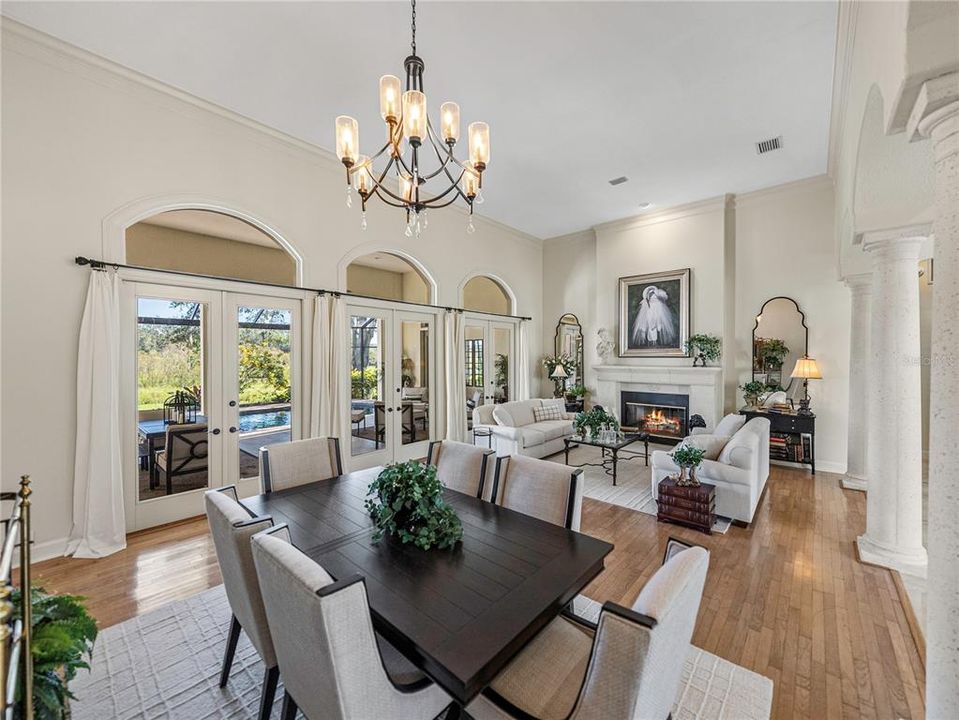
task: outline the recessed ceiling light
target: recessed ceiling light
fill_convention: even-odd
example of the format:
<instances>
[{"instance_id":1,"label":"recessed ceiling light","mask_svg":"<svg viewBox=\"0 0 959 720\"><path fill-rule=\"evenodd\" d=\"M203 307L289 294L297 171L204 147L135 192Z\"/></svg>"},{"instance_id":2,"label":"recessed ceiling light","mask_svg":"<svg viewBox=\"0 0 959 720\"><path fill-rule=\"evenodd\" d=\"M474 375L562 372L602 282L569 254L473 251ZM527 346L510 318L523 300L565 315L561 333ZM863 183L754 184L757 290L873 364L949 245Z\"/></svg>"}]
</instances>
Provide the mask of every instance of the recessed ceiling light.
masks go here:
<instances>
[{"instance_id":1,"label":"recessed ceiling light","mask_svg":"<svg viewBox=\"0 0 959 720\"><path fill-rule=\"evenodd\" d=\"M608 181L610 185L614 186L622 184L628 181L628 178L625 176L621 176L616 178L615 178Z\"/></svg>"},{"instance_id":2,"label":"recessed ceiling light","mask_svg":"<svg viewBox=\"0 0 959 720\"><path fill-rule=\"evenodd\" d=\"M645 210L651 208L653 204L650 202L643 202L638 205L641 210Z\"/></svg>"}]
</instances>

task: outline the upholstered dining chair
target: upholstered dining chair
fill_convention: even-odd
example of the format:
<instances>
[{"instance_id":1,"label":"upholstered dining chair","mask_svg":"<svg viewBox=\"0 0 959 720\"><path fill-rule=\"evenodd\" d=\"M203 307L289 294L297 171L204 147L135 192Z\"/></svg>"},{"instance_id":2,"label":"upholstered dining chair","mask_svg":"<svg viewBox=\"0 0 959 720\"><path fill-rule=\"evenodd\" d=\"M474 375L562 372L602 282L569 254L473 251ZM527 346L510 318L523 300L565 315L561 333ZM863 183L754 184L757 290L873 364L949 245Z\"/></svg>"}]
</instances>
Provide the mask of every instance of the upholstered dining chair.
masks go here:
<instances>
[{"instance_id":1,"label":"upholstered dining chair","mask_svg":"<svg viewBox=\"0 0 959 720\"><path fill-rule=\"evenodd\" d=\"M290 544L280 525L256 535L252 538L253 555L285 689L281 720L293 720L298 709L310 720L348 720L354 718L395 718L433 720L451 703L450 697L412 666L394 649L374 634L364 580L358 575L334 581L321 566Z\"/></svg>"},{"instance_id":2,"label":"upholstered dining chair","mask_svg":"<svg viewBox=\"0 0 959 720\"><path fill-rule=\"evenodd\" d=\"M609 602L604 605L596 625L563 614L539 633L465 710L475 720L550 718L625 720L667 720L676 704L683 678L683 670L702 596L708 565L708 552L698 546L677 553L648 580L631 610Z\"/></svg>"},{"instance_id":3,"label":"upholstered dining chair","mask_svg":"<svg viewBox=\"0 0 959 720\"><path fill-rule=\"evenodd\" d=\"M151 482L152 488L159 479L160 474L164 476L167 496L172 494L172 481L174 477L205 471L208 466L208 425L203 424L177 424L166 426L165 445L163 449L156 451L153 466L154 477Z\"/></svg>"},{"instance_id":4,"label":"upholstered dining chair","mask_svg":"<svg viewBox=\"0 0 959 720\"><path fill-rule=\"evenodd\" d=\"M264 492L276 491L316 481L343 475L341 455L338 438L326 437L316 437L262 447L260 453L261 480Z\"/></svg>"},{"instance_id":5,"label":"upholstered dining chair","mask_svg":"<svg viewBox=\"0 0 959 720\"><path fill-rule=\"evenodd\" d=\"M578 532L580 528L584 482L583 469L519 455L497 458L491 499L494 503L540 519Z\"/></svg>"},{"instance_id":6,"label":"upholstered dining chair","mask_svg":"<svg viewBox=\"0 0 959 720\"><path fill-rule=\"evenodd\" d=\"M436 466L438 479L445 487L482 499L488 499L492 486L490 476L493 466L494 451L465 443L447 440L431 442L428 449L427 464Z\"/></svg>"},{"instance_id":7,"label":"upholstered dining chair","mask_svg":"<svg viewBox=\"0 0 959 720\"><path fill-rule=\"evenodd\" d=\"M251 536L273 526L270 516L254 517L238 502L235 486L228 487L207 491L205 495L205 508L215 549L232 615L219 683L221 688L226 687L241 629L245 632L262 660L265 668L259 713L259 720L268 720L272 709L279 673L275 653L252 556Z\"/></svg>"}]
</instances>

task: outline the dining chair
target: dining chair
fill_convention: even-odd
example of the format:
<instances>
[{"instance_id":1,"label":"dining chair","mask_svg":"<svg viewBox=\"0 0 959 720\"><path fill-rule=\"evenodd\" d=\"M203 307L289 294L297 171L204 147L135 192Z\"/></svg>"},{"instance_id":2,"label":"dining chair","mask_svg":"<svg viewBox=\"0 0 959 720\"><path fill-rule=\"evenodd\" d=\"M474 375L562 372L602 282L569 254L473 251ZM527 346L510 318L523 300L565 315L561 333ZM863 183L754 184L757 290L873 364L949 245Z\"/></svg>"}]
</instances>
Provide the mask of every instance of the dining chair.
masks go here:
<instances>
[{"instance_id":1,"label":"dining chair","mask_svg":"<svg viewBox=\"0 0 959 720\"><path fill-rule=\"evenodd\" d=\"M341 455L338 438L326 437L317 437L271 445L260 448L261 478L264 492L271 492L337 476L343 474Z\"/></svg>"},{"instance_id":2,"label":"dining chair","mask_svg":"<svg viewBox=\"0 0 959 720\"><path fill-rule=\"evenodd\" d=\"M279 671L252 555L251 536L270 527L274 524L270 516L252 516L238 501L234 485L205 492L205 508L225 589L232 613L228 638L223 660L219 684L222 689L227 683L241 629L245 632L264 664L265 670L258 718L266 720L270 717L279 675Z\"/></svg>"},{"instance_id":3,"label":"dining chair","mask_svg":"<svg viewBox=\"0 0 959 720\"><path fill-rule=\"evenodd\" d=\"M491 496L494 503L578 532L580 528L584 482L583 469L519 455L497 457L493 486Z\"/></svg>"},{"instance_id":4,"label":"dining chair","mask_svg":"<svg viewBox=\"0 0 959 720\"><path fill-rule=\"evenodd\" d=\"M252 537L253 557L284 683L282 720L293 720L298 709L310 720L347 720L353 718L394 718L432 720L451 704L450 697L406 661L398 651L381 652L388 644L374 634L364 580L358 575L334 581L321 566L292 545L282 534L284 526L279 525Z\"/></svg>"},{"instance_id":5,"label":"dining chair","mask_svg":"<svg viewBox=\"0 0 959 720\"><path fill-rule=\"evenodd\" d=\"M166 429L164 449L156 451L153 465L154 481L150 483L153 487L162 472L165 481L166 495L172 494L172 478L204 471L208 468L208 425L203 424L189 424L169 425Z\"/></svg>"},{"instance_id":6,"label":"dining chair","mask_svg":"<svg viewBox=\"0 0 959 720\"><path fill-rule=\"evenodd\" d=\"M708 566L709 553L699 546L677 553L650 578L630 610L610 602L604 603L597 625L563 614L542 630L465 710L475 720L550 718L625 720L667 720L676 704L683 678L683 670L701 600Z\"/></svg>"},{"instance_id":7,"label":"dining chair","mask_svg":"<svg viewBox=\"0 0 959 720\"><path fill-rule=\"evenodd\" d=\"M493 465L491 458L495 455L494 451L465 443L447 440L431 442L428 448L427 464L437 467L437 477L444 486L453 490L482 499L488 499L492 488L488 478Z\"/></svg>"}]
</instances>

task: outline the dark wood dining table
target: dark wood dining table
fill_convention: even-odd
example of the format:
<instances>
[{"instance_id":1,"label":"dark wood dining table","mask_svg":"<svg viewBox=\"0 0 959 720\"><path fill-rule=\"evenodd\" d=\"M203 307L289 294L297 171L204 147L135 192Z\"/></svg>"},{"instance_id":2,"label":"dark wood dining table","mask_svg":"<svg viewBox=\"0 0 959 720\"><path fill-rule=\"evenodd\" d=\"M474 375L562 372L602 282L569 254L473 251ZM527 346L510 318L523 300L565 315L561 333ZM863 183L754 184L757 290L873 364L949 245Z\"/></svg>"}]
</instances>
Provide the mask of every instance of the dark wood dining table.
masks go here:
<instances>
[{"instance_id":1,"label":"dark wood dining table","mask_svg":"<svg viewBox=\"0 0 959 720\"><path fill-rule=\"evenodd\" d=\"M338 579L358 573L364 577L375 629L444 689L463 708L502 670L512 657L542 629L603 569L606 555L614 548L611 544L448 489L443 497L454 507L464 526L463 540L454 549L425 551L389 538L373 543L373 525L363 506L369 484L383 468L374 468L243 499L242 504L254 515L271 515L275 523L288 523L293 544Z\"/></svg>"}]
</instances>

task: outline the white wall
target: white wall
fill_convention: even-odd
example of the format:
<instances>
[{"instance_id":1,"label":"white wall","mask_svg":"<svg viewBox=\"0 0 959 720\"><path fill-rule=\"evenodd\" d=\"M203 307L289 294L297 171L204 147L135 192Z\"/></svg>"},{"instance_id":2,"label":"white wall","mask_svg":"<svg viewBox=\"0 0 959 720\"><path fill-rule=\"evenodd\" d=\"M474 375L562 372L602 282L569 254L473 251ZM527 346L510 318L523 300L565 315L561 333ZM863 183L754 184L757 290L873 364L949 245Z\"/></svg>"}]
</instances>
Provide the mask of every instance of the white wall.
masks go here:
<instances>
[{"instance_id":1,"label":"white wall","mask_svg":"<svg viewBox=\"0 0 959 720\"><path fill-rule=\"evenodd\" d=\"M583 324L586 343L586 386L596 387L591 366L600 361L595 351L597 329L605 326L616 339L618 277L688 267L692 268L691 333L712 333L723 338L726 412L735 411L743 402L736 385L750 378L752 328L761 305L770 298L784 294L795 299L806 314L810 335L810 351L820 363L825 380L811 383L814 410L817 414L817 468L840 472L845 470L848 380L849 294L837 277L833 236L833 188L829 178L819 177L744 195L729 196L653 213L602 226L589 231L546 241L544 249L543 349L551 352L554 320L565 312L575 312ZM690 365L689 358L614 358L614 363L630 365ZM551 389L543 377L543 391Z\"/></svg>"},{"instance_id":2,"label":"white wall","mask_svg":"<svg viewBox=\"0 0 959 720\"><path fill-rule=\"evenodd\" d=\"M2 45L3 162L2 373L2 475L5 487L25 471L34 475L36 536L41 554L67 535L71 522L75 426L75 381L78 328L89 272L72 264L74 255L100 257L114 253L115 236L104 237L104 220L128 204L175 196L201 198L251 215L279 233L301 257L305 286L344 289L345 269L352 257L384 248L418 257L437 281L439 304L460 305L459 287L470 273L492 269L515 291L518 313L533 316L531 356L540 356L542 242L496 223L477 217L475 235L466 235L466 215L451 209L436 212L421 238L404 238L404 221L397 210L371 205L368 231L360 230L359 208L345 208L343 169L329 154L139 76L4 19Z\"/></svg>"}]
</instances>

